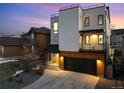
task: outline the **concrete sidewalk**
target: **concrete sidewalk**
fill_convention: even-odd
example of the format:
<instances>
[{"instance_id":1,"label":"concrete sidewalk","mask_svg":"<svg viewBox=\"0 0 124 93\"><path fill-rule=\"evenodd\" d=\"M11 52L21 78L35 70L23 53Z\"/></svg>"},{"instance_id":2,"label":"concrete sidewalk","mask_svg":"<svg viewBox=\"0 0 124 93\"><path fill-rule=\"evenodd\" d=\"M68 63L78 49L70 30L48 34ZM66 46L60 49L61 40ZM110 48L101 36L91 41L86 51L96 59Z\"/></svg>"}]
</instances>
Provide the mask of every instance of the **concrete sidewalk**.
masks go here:
<instances>
[{"instance_id":1,"label":"concrete sidewalk","mask_svg":"<svg viewBox=\"0 0 124 93\"><path fill-rule=\"evenodd\" d=\"M46 69L44 75L38 80L30 85L29 85L23 88L26 89L85 89L83 88L87 89L91 89L95 88L96 85L99 79L99 77L94 76L86 74L73 72L69 71L61 70L57 71L48 69Z\"/></svg>"},{"instance_id":2,"label":"concrete sidewalk","mask_svg":"<svg viewBox=\"0 0 124 93\"><path fill-rule=\"evenodd\" d=\"M104 78L100 78L95 88L98 89L124 89L124 81L117 80L117 83L116 80L113 80Z\"/></svg>"}]
</instances>

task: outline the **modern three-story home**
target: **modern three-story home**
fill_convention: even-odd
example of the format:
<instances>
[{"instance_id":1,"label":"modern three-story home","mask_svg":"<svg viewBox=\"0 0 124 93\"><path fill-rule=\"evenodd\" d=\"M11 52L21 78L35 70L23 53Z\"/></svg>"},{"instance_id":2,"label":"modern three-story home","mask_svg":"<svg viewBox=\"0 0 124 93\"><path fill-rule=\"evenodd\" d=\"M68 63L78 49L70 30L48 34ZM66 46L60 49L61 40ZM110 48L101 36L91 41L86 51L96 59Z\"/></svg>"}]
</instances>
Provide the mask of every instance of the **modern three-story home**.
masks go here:
<instances>
[{"instance_id":1,"label":"modern three-story home","mask_svg":"<svg viewBox=\"0 0 124 93\"><path fill-rule=\"evenodd\" d=\"M98 76L105 76L106 70L106 65L108 61L109 55L109 45L110 35L109 37L110 30L109 26L110 22L110 16L109 7L106 7L105 4L102 4L88 7L82 8L80 5L76 4L77 5L73 5L62 8L59 9L59 11L58 15L52 15L51 20L51 44L47 49L47 59L48 65L58 66L61 70L62 69L73 71L90 74Z\"/></svg>"}]
</instances>

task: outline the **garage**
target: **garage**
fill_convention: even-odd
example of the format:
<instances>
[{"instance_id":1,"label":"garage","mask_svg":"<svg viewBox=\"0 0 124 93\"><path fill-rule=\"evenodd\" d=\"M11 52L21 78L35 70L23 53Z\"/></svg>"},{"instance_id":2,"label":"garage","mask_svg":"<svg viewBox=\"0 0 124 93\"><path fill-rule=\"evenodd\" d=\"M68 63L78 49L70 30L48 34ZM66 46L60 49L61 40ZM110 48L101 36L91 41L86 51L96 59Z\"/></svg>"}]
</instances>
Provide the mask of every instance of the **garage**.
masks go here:
<instances>
[{"instance_id":1,"label":"garage","mask_svg":"<svg viewBox=\"0 0 124 93\"><path fill-rule=\"evenodd\" d=\"M4 57L10 57L21 56L22 54L22 46L21 45L19 46L14 46L10 45L8 46L4 46Z\"/></svg>"},{"instance_id":2,"label":"garage","mask_svg":"<svg viewBox=\"0 0 124 93\"><path fill-rule=\"evenodd\" d=\"M64 69L67 70L78 72L89 74L97 76L95 75L97 75L97 71L96 60L94 59L86 59L78 58L64 57Z\"/></svg>"}]
</instances>

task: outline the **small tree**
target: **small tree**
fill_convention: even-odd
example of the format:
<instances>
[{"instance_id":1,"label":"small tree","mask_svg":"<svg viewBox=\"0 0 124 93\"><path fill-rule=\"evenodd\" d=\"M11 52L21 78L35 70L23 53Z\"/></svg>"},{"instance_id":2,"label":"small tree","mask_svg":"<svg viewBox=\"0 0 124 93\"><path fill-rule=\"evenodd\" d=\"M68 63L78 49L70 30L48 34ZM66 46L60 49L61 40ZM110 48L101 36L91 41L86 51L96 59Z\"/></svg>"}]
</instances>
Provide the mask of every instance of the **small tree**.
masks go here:
<instances>
[{"instance_id":1,"label":"small tree","mask_svg":"<svg viewBox=\"0 0 124 93\"><path fill-rule=\"evenodd\" d=\"M31 71L32 68L35 63L35 60L38 58L34 50L33 52L30 45L26 45L28 46L24 46L24 52L25 52L23 56L19 58L20 61L23 66L25 71L27 72Z\"/></svg>"}]
</instances>

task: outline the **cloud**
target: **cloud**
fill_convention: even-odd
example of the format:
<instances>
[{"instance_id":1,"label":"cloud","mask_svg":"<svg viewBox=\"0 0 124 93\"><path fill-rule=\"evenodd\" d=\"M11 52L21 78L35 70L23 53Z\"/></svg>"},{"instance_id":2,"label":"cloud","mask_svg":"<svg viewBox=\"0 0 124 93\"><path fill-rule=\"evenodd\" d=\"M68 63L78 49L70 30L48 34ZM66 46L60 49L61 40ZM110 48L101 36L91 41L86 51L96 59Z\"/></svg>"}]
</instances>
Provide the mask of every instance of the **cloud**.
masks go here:
<instances>
[{"instance_id":1,"label":"cloud","mask_svg":"<svg viewBox=\"0 0 124 93\"><path fill-rule=\"evenodd\" d=\"M124 15L112 15L111 18L111 24L115 25L115 28L124 28Z\"/></svg>"},{"instance_id":2,"label":"cloud","mask_svg":"<svg viewBox=\"0 0 124 93\"><path fill-rule=\"evenodd\" d=\"M50 27L50 19L48 18L41 18L43 17L39 18L37 17L23 16L22 15L18 16L17 15L10 18L13 18L11 19L18 21L22 23L31 25L36 26L41 26L39 27L45 26L46 27Z\"/></svg>"},{"instance_id":3,"label":"cloud","mask_svg":"<svg viewBox=\"0 0 124 93\"><path fill-rule=\"evenodd\" d=\"M68 5L70 5L70 3L60 3L62 4L58 3L45 3L41 4L31 4L39 8L43 8L47 9L51 11L58 12L59 8L64 7Z\"/></svg>"}]
</instances>

